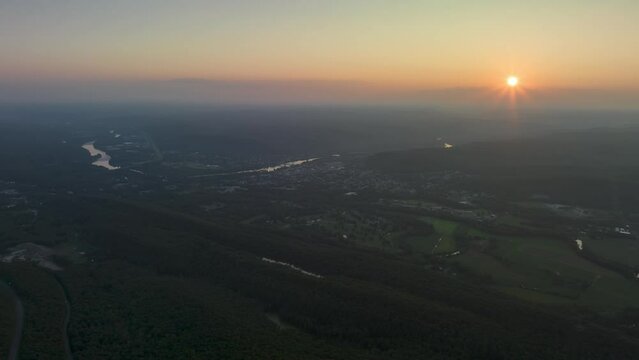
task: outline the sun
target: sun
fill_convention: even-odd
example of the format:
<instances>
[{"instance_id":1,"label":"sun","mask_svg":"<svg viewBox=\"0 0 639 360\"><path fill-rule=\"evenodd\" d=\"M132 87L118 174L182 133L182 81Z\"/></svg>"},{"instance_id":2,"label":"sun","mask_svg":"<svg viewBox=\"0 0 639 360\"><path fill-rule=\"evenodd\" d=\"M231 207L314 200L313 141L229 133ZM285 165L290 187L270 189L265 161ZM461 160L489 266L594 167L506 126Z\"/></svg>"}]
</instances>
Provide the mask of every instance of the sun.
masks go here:
<instances>
[{"instance_id":1,"label":"sun","mask_svg":"<svg viewBox=\"0 0 639 360\"><path fill-rule=\"evenodd\" d=\"M510 72L503 75L507 75L503 78L504 84L495 89L499 93L498 97L501 99L506 99L510 106L512 110L516 110L518 102L524 101L528 98L527 89L529 85L528 82L522 83L518 75L514 72Z\"/></svg>"},{"instance_id":2,"label":"sun","mask_svg":"<svg viewBox=\"0 0 639 360\"><path fill-rule=\"evenodd\" d=\"M510 75L506 80L507 85L512 88L513 88L517 86L519 82L519 78L516 76Z\"/></svg>"}]
</instances>

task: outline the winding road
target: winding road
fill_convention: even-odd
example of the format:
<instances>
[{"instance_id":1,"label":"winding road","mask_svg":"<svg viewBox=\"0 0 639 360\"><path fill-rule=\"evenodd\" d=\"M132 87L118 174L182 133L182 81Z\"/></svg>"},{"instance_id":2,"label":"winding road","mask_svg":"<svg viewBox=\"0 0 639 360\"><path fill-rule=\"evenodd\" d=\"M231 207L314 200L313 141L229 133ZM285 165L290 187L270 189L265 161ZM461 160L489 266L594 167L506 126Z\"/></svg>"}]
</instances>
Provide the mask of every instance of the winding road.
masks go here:
<instances>
[{"instance_id":1,"label":"winding road","mask_svg":"<svg viewBox=\"0 0 639 360\"><path fill-rule=\"evenodd\" d=\"M71 306L66 288L61 280L58 276L54 276L54 277L60 288L64 296L65 306L65 317L62 330L64 341L66 357L68 360L72 360L73 356L68 335L68 329L70 320L71 312Z\"/></svg>"},{"instance_id":2,"label":"winding road","mask_svg":"<svg viewBox=\"0 0 639 360\"><path fill-rule=\"evenodd\" d=\"M21 301L11 286L1 281L0 282L0 287L5 288L8 294L10 294L15 304L16 324L14 333L9 352L8 360L17 360L23 331L24 321L24 309Z\"/></svg>"}]
</instances>

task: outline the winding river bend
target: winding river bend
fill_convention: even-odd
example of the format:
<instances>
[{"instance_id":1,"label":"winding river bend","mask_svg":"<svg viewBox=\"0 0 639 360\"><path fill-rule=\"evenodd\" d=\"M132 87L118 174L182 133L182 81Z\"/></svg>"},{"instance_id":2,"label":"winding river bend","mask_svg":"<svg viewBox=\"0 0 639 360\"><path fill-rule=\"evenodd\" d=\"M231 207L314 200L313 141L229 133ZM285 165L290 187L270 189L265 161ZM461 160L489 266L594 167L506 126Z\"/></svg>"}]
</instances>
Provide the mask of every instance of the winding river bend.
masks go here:
<instances>
[{"instance_id":1,"label":"winding river bend","mask_svg":"<svg viewBox=\"0 0 639 360\"><path fill-rule=\"evenodd\" d=\"M279 165L266 167L257 169L247 170L235 172L236 174L257 173L265 172L269 173L285 168L289 168L294 166L298 166L306 163L314 161L320 158L311 158L309 159L299 160L287 162Z\"/></svg>"},{"instance_id":2,"label":"winding river bend","mask_svg":"<svg viewBox=\"0 0 639 360\"><path fill-rule=\"evenodd\" d=\"M94 146L95 141L91 141L84 144L82 148L88 151L91 157L99 156L99 158L92 163L92 165L101 167L105 168L109 170L116 170L121 167L111 165L110 163L111 157L105 152L99 149Z\"/></svg>"},{"instance_id":3,"label":"winding river bend","mask_svg":"<svg viewBox=\"0 0 639 360\"><path fill-rule=\"evenodd\" d=\"M212 174L196 175L190 177L194 178L213 177L218 176L234 175L239 174L262 173L271 173L282 169L289 168L301 165L318 160L319 158L310 158L308 159L298 160L286 162L278 165L265 167L256 169L245 170L233 172Z\"/></svg>"}]
</instances>

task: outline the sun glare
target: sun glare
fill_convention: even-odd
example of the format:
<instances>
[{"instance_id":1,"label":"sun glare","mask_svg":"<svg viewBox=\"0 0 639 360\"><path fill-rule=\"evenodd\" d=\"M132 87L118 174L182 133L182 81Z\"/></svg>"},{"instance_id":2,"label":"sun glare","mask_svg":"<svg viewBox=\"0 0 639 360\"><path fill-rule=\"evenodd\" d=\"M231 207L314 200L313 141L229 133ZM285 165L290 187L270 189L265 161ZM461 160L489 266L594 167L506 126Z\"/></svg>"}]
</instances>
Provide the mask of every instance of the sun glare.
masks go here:
<instances>
[{"instance_id":1,"label":"sun glare","mask_svg":"<svg viewBox=\"0 0 639 360\"><path fill-rule=\"evenodd\" d=\"M506 81L508 86L511 87L515 87L518 85L519 81L518 77L514 76L509 76Z\"/></svg>"}]
</instances>

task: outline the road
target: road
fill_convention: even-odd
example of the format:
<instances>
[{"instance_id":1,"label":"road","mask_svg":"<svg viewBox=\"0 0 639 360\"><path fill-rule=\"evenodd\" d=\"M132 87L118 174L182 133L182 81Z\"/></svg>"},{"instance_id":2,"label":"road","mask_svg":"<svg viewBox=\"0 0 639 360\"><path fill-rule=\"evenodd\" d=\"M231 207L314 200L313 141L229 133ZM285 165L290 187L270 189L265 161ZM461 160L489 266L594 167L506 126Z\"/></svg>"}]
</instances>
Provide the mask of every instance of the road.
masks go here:
<instances>
[{"instance_id":1,"label":"road","mask_svg":"<svg viewBox=\"0 0 639 360\"><path fill-rule=\"evenodd\" d=\"M0 287L5 288L8 294L10 294L15 304L16 324L14 333L9 353L8 360L17 360L23 331L24 323L24 309L21 301L11 286L1 281L0 282Z\"/></svg>"},{"instance_id":2,"label":"road","mask_svg":"<svg viewBox=\"0 0 639 360\"><path fill-rule=\"evenodd\" d=\"M65 310L66 312L62 330L64 341L66 356L67 360L72 360L73 356L68 335L68 328L70 320L71 312L71 306L67 292L65 287L62 281L58 276L54 276L54 277L60 288L65 298Z\"/></svg>"}]
</instances>

